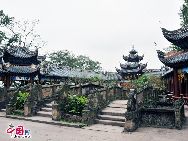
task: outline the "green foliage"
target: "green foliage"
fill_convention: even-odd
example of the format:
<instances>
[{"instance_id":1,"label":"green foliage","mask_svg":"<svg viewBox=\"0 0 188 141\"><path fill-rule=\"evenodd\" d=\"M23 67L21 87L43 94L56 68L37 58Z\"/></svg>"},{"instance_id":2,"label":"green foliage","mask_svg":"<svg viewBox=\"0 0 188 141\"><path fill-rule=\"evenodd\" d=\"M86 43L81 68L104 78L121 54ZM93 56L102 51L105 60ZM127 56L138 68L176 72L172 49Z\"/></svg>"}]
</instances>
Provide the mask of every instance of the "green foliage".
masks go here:
<instances>
[{"instance_id":1,"label":"green foliage","mask_svg":"<svg viewBox=\"0 0 188 141\"><path fill-rule=\"evenodd\" d=\"M142 88L148 85L149 81L148 83L149 77L148 75L142 75L142 76L135 80L133 80L133 85L134 83L135 87L139 89L140 88Z\"/></svg>"},{"instance_id":2,"label":"green foliage","mask_svg":"<svg viewBox=\"0 0 188 141\"><path fill-rule=\"evenodd\" d=\"M89 58L89 57L82 55L77 56L70 52L71 51L65 50L61 50L63 51L52 52L54 53L49 54L49 57L50 61L46 61L44 64L44 65L49 64L58 64L59 67L62 67L67 66L67 67L79 69L84 70L90 70L97 71L101 70L101 67L99 62L98 61L94 61Z\"/></svg>"},{"instance_id":3,"label":"green foliage","mask_svg":"<svg viewBox=\"0 0 188 141\"><path fill-rule=\"evenodd\" d=\"M160 77L152 75L141 75L143 76L139 77L139 79L133 81L134 86L138 89L140 90L144 88L144 87L151 86L154 88L160 89L161 90L165 89L164 83L163 82Z\"/></svg>"},{"instance_id":4,"label":"green foliage","mask_svg":"<svg viewBox=\"0 0 188 141\"><path fill-rule=\"evenodd\" d=\"M12 114L14 115L23 116L24 115L24 111L22 110L15 110L15 112L14 110Z\"/></svg>"},{"instance_id":5,"label":"green foliage","mask_svg":"<svg viewBox=\"0 0 188 141\"><path fill-rule=\"evenodd\" d=\"M179 13L181 21L182 26L183 25L187 25L188 23L188 0L184 0L184 2L181 8L180 9L180 13Z\"/></svg>"},{"instance_id":6,"label":"green foliage","mask_svg":"<svg viewBox=\"0 0 188 141\"><path fill-rule=\"evenodd\" d=\"M3 12L3 10L0 10L0 26L6 26L12 24L14 18L12 17L10 17Z\"/></svg>"},{"instance_id":7,"label":"green foliage","mask_svg":"<svg viewBox=\"0 0 188 141\"><path fill-rule=\"evenodd\" d=\"M18 34L15 34L8 37L7 33L4 31L2 30L5 28L9 28L9 26L13 25L14 21L13 23L14 18L12 17L10 17L3 12L3 10L0 10L0 28L1 26L0 31L0 43L1 45L4 41L5 42L7 43L4 45L9 45L13 43L18 41Z\"/></svg>"},{"instance_id":8,"label":"green foliage","mask_svg":"<svg viewBox=\"0 0 188 141\"><path fill-rule=\"evenodd\" d=\"M67 95L69 96L63 100L60 105L61 105L61 109L63 112L64 113L75 115L77 115L81 116L82 114L82 112L84 108L87 104L88 103L88 99L84 96L71 95Z\"/></svg>"},{"instance_id":9,"label":"green foliage","mask_svg":"<svg viewBox=\"0 0 188 141\"><path fill-rule=\"evenodd\" d=\"M26 101L30 94L27 92L19 92L17 96L16 102L15 105L16 109L23 110L24 109L24 105Z\"/></svg>"}]
</instances>

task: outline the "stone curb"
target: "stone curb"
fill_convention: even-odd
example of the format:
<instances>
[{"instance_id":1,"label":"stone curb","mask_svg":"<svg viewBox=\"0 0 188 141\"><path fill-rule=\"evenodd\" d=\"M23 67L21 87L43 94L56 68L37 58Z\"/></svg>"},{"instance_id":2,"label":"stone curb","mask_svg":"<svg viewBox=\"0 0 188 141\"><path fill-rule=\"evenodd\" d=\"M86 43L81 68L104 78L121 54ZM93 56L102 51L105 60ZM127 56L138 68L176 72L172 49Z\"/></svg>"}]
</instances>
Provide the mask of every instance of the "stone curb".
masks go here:
<instances>
[{"instance_id":1,"label":"stone curb","mask_svg":"<svg viewBox=\"0 0 188 141\"><path fill-rule=\"evenodd\" d=\"M84 124L77 124L65 122L51 121L45 121L39 120L31 119L24 117L15 116L11 115L7 115L5 116L0 116L1 117L9 118L14 119L22 120L34 122L43 123L52 125L65 126L70 127L81 128L85 126Z\"/></svg>"}]
</instances>

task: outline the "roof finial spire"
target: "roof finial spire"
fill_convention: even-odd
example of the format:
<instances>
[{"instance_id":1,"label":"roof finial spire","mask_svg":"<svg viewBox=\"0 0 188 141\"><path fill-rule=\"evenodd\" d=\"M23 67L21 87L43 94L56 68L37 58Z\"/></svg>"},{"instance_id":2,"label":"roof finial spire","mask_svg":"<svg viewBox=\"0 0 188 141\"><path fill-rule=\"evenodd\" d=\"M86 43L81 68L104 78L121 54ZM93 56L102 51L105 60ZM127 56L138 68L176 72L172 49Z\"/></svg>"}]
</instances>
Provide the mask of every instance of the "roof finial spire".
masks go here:
<instances>
[{"instance_id":1,"label":"roof finial spire","mask_svg":"<svg viewBox=\"0 0 188 141\"><path fill-rule=\"evenodd\" d=\"M132 48L134 51L134 45L133 43Z\"/></svg>"}]
</instances>

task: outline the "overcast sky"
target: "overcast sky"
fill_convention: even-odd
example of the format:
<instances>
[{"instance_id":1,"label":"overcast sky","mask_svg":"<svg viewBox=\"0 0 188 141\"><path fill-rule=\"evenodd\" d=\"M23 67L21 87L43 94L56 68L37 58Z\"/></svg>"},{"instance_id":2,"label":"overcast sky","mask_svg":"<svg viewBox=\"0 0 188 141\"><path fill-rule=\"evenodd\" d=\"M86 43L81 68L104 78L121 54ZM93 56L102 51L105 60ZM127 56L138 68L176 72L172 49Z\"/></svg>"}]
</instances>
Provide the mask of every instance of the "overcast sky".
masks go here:
<instances>
[{"instance_id":1,"label":"overcast sky","mask_svg":"<svg viewBox=\"0 0 188 141\"><path fill-rule=\"evenodd\" d=\"M183 0L5 0L1 2L1 9L7 14L14 17L19 20L28 20L39 19L40 21L37 31L48 44L39 52L48 53L54 51L66 49L71 51L77 55L81 54L89 56L89 57L102 63L102 67L106 70L111 71L115 71L115 67L119 68L119 63L125 63L121 55L127 55L129 50L131 50L133 44L140 55L144 54L145 56L143 62L148 62L148 68L160 68L161 64L157 57L156 49L162 49L169 46L170 44L163 36L160 27L164 27L170 30L174 30L180 28L179 10ZM156 42L157 46L153 43Z\"/></svg>"}]
</instances>

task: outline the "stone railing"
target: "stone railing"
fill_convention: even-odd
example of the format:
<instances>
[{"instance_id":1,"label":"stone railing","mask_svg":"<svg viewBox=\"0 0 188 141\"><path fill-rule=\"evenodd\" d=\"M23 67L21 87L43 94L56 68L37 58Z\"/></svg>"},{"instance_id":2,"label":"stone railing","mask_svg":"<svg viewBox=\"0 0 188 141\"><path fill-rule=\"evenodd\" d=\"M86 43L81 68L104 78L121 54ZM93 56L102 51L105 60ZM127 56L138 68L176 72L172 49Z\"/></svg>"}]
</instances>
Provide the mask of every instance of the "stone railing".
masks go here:
<instances>
[{"instance_id":1,"label":"stone railing","mask_svg":"<svg viewBox=\"0 0 188 141\"><path fill-rule=\"evenodd\" d=\"M148 126L157 127L170 128L174 128L181 129L185 118L184 111L184 101L181 99L173 102L166 99L165 100L165 95L163 91L158 90L151 87L148 87L137 93L133 90L128 94L127 112L125 114L126 121L125 126L125 131L127 131L131 132L136 130L139 126L143 126L148 127Z\"/></svg>"},{"instance_id":2,"label":"stone railing","mask_svg":"<svg viewBox=\"0 0 188 141\"><path fill-rule=\"evenodd\" d=\"M6 98L8 102L7 101L6 108L6 114L8 115L12 114L15 110L17 110L15 106L17 99L17 95L18 97L19 92L28 92L29 94L30 90L30 86L23 86L25 87L13 88L7 90L7 94Z\"/></svg>"},{"instance_id":3,"label":"stone railing","mask_svg":"<svg viewBox=\"0 0 188 141\"><path fill-rule=\"evenodd\" d=\"M118 87L113 87L115 88L108 88L92 93L88 94L87 99L88 97L88 103L87 105L82 112L82 116L77 116L73 115L68 117L70 122L71 118L73 122L81 122L86 124L89 125L93 123L94 123L96 117L98 113L100 113L102 109L106 107L111 101L119 99L119 100L124 99L126 99L127 95L127 91L125 91L122 89ZM52 114L53 113L52 117L54 120L58 120L61 118L60 113L62 113L64 112L59 110L61 109L55 104L54 103L53 110Z\"/></svg>"},{"instance_id":4,"label":"stone railing","mask_svg":"<svg viewBox=\"0 0 188 141\"><path fill-rule=\"evenodd\" d=\"M7 92L7 96L9 100L8 104L6 106L6 114L11 114L16 110L14 104L16 103L16 99L20 90L22 92L27 92L30 94L24 105L24 116L31 116L36 114L39 109L40 111L40 109L45 103L50 102L56 99L58 99L58 94L57 94L60 88L60 85L48 85L44 86L40 85L27 85L29 86L22 87L15 89L9 89Z\"/></svg>"},{"instance_id":5,"label":"stone railing","mask_svg":"<svg viewBox=\"0 0 188 141\"><path fill-rule=\"evenodd\" d=\"M38 111L47 103L49 103L53 101L58 99L60 95L59 96L59 91L61 91L61 85L56 85L57 84L53 85L34 85L31 90L31 94L27 102L31 107L32 105L31 109L32 109L31 111L32 115L35 115L37 112Z\"/></svg>"}]
</instances>

